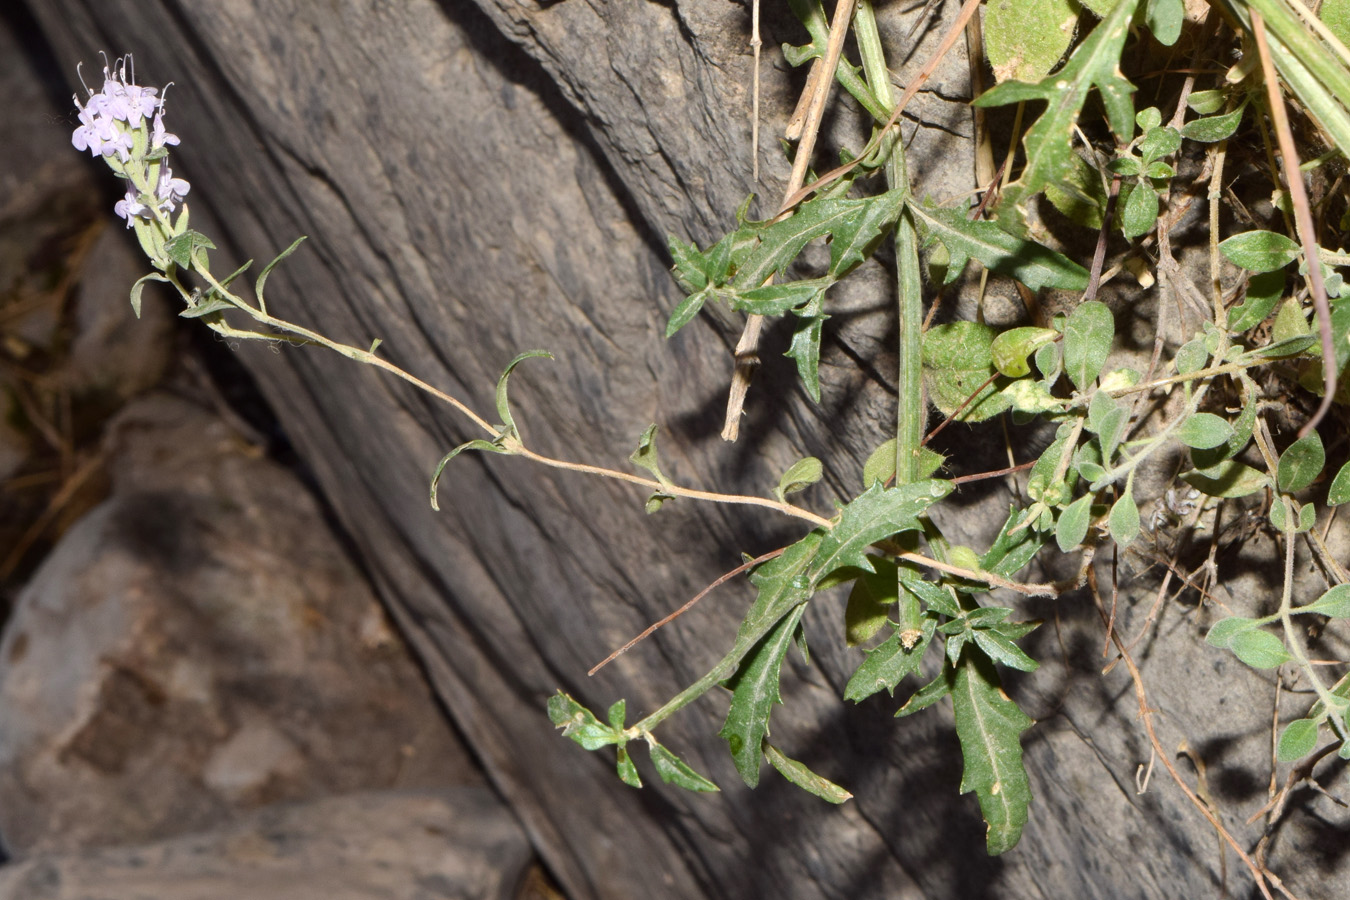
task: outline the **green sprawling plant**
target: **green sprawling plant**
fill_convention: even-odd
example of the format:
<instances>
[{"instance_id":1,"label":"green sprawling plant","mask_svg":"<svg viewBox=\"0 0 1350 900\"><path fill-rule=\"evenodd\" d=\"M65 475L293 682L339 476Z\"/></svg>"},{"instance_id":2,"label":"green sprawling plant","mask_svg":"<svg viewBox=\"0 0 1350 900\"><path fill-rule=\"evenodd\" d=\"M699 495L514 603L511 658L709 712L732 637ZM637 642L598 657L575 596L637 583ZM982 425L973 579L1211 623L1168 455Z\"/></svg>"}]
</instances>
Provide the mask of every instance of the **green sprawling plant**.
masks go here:
<instances>
[{"instance_id":1,"label":"green sprawling plant","mask_svg":"<svg viewBox=\"0 0 1350 900\"><path fill-rule=\"evenodd\" d=\"M802 521L799 540L742 565L758 594L718 664L662 706L630 725L621 699L601 718L561 691L547 705L552 722L588 751L614 747L619 778L638 788L642 782L630 748L642 744L662 780L698 792L718 789L657 739L663 721L715 688L730 701L721 734L744 782L757 785L765 761L794 784L835 803L851 796L769 742L785 655L803 642L803 611L820 591L847 585L846 639L868 646L844 691L855 702L915 679L895 714L904 717L949 699L965 763L960 791L976 793L992 854L1014 847L1027 820L1030 794L1020 737L1033 722L1002 689L1000 668L1033 671L1038 664L1017 645L1038 623L1018 621L1007 597L1051 595L1086 584L1095 596L1094 551L1109 542L1126 549L1152 521L1184 513L1192 526L1216 501L1262 498L1268 526L1284 544L1283 592L1275 611L1241 610L1214 625L1206 641L1256 669L1291 665L1313 689L1316 701L1278 736L1281 761L1350 756L1350 682L1345 663L1315 668L1295 619L1350 619L1350 575L1324 544L1331 508L1350 501L1350 463L1328 460L1326 446L1344 448L1350 337L1350 301L1340 269L1350 261L1340 242L1350 223L1342 182L1312 201L1302 181L1307 168L1343 174L1350 141L1350 0L1326 0L1320 20L1295 0L1220 0L1203 23L1187 20L1182 0L1059 0L987 0L983 50L998 83L973 100L976 108L1015 107L1014 141L999 178L987 171L981 199L927 197L909 164L898 125L905 105L981 7L967 0L932 60L898 98L870 0L838 0L829 19L821 0L787 0L808 40L782 50L791 65L812 67L787 195L779 215L757 222L741 207L725 236L706 248L671 237L672 273L687 297L671 312L667 334L675 334L711 302L752 317L785 317L793 324L789 349L807 396L820 399L819 355L831 288L890 241L898 296L899 399L895 432L866 462L859 493L828 516L791 503L788 496L821 479L827 461L802 459L764 497L718 494L681 486L663 474L653 424L630 459L642 475L544 457L524 445L508 403L508 375L535 350L510 362L497 385L496 424L366 349L343 345L269 314L263 293L268 273L299 241L261 271L252 304L230 288L246 266L219 280L207 264L211 241L188 228L187 185L168 171L162 100L127 80L125 65L105 69L105 88L82 103L76 146L102 156L129 184L119 208L155 267L131 292L134 306L147 279L171 284L192 316L224 336L320 345L391 372L451 404L484 434L450 451L434 470L431 502L446 464L466 450L512 455L643 486L649 513L675 497L761 506ZM1132 244L1126 261L1146 290L1151 258L1165 283L1176 281L1169 235L1182 160L1209 182L1210 297L1189 286L1188 301L1208 311L1195 333L1158 341L1147 370L1107 366L1117 345L1113 309L1097 298L1112 234ZM927 513L955 489L940 455L928 449L930 404L949 422L975 422L1003 414L1053 427L1049 447L1026 468L1025 497L984 550L949 544ZM972 320L925 326L925 298L962 280L973 262L981 276L1013 279L1025 293L1073 292L1067 311L1001 331ZM1266 146L1278 223L1220 238L1221 189L1229 139L1242 131ZM816 132L835 81L873 119L869 138L820 178L810 172ZM1126 62L1183 43L1193 63L1166 85L1175 112L1137 105ZM1179 445L1188 451L1187 498L1137 496L1135 473ZM1052 206L1062 221L1098 235L1096 256L1079 263L1061 251L1044 224ZM1057 584L1026 584L1017 577L1042 550L1075 556L1079 576ZM1294 411L1297 440L1277 442L1271 427L1276 392L1322 399L1315 413ZM1326 585L1313 596L1295 597L1294 553L1305 541ZM1248 855L1172 769L1177 782L1243 859L1266 897L1271 874ZM1107 633L1136 680L1145 728L1158 747L1130 651L1106 620ZM795 263L813 241L828 246L828 264L801 278ZM1281 88L1298 100L1303 139L1295 143ZM1300 168L1298 145L1325 151ZM1240 47L1238 64L1204 68ZM844 51L850 31L858 60Z\"/></svg>"}]
</instances>

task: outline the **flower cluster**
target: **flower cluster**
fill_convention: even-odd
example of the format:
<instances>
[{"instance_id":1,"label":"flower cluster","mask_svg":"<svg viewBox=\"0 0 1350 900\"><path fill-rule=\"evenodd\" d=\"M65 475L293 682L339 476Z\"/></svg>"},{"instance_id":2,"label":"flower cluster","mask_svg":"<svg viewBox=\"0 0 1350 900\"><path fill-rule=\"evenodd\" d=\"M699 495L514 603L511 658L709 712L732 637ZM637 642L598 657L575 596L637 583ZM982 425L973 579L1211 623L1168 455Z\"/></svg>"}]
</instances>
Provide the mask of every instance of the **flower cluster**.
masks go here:
<instances>
[{"instance_id":1,"label":"flower cluster","mask_svg":"<svg viewBox=\"0 0 1350 900\"><path fill-rule=\"evenodd\" d=\"M128 179L129 185L124 199L116 204L115 210L131 227L137 217L151 221L157 213L169 215L188 193L190 186L186 180L174 177L165 160L168 146L179 144L178 137L166 131L163 124L164 98L156 98L157 88L134 85L126 76L130 57L124 57L103 69L105 79L101 92L91 94L85 103L74 97L80 123L72 135L72 144L78 151L87 149L95 156L102 156L114 170Z\"/></svg>"}]
</instances>

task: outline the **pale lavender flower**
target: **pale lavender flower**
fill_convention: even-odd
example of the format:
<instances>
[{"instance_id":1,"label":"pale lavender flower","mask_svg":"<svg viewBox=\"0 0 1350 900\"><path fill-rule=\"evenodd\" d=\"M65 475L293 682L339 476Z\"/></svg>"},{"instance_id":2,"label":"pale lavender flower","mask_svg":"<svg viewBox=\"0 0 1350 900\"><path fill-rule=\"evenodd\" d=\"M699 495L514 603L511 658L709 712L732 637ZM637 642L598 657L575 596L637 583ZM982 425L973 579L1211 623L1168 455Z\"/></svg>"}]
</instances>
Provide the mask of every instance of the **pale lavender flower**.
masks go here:
<instances>
[{"instance_id":1,"label":"pale lavender flower","mask_svg":"<svg viewBox=\"0 0 1350 900\"><path fill-rule=\"evenodd\" d=\"M167 146L176 146L181 142L176 135L166 132L163 123L162 100L161 107L153 118L151 149L157 149Z\"/></svg>"},{"instance_id":2,"label":"pale lavender flower","mask_svg":"<svg viewBox=\"0 0 1350 900\"><path fill-rule=\"evenodd\" d=\"M170 167L166 165L161 168L158 183L156 189L156 196L159 201L158 208L165 213L171 213L176 205L181 202L190 190L190 185L185 179L173 178Z\"/></svg>"},{"instance_id":3,"label":"pale lavender flower","mask_svg":"<svg viewBox=\"0 0 1350 900\"><path fill-rule=\"evenodd\" d=\"M124 199L117 202L114 209L115 213L126 220L128 229L132 226L136 216L149 216L150 208L140 202L136 189L132 187L127 190Z\"/></svg>"}]
</instances>

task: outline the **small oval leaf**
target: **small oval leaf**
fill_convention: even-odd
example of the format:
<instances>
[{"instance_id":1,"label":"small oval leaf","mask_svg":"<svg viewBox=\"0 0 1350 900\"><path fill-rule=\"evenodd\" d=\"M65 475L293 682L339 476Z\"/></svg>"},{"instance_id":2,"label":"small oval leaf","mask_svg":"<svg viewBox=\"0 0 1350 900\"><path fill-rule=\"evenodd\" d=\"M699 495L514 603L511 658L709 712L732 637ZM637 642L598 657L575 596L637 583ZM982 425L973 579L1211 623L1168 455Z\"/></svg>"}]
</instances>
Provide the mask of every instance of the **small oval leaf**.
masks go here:
<instances>
[{"instance_id":1,"label":"small oval leaf","mask_svg":"<svg viewBox=\"0 0 1350 900\"><path fill-rule=\"evenodd\" d=\"M1314 431L1298 440L1288 447L1280 457L1277 472L1277 484L1280 490L1287 493L1294 493L1310 485L1321 472L1325 462L1325 452L1320 436Z\"/></svg>"},{"instance_id":2,"label":"small oval leaf","mask_svg":"<svg viewBox=\"0 0 1350 900\"><path fill-rule=\"evenodd\" d=\"M1084 390L1094 381L1104 365L1114 337L1114 320L1109 308L1099 301L1088 301L1079 305L1069 317L1065 325L1064 338L1064 369L1078 390Z\"/></svg>"},{"instance_id":3,"label":"small oval leaf","mask_svg":"<svg viewBox=\"0 0 1350 900\"><path fill-rule=\"evenodd\" d=\"M1127 491L1113 504L1108 520L1108 526L1112 537L1118 546L1123 548L1127 546L1133 541L1140 531L1140 518L1137 506L1131 494Z\"/></svg>"},{"instance_id":4,"label":"small oval leaf","mask_svg":"<svg viewBox=\"0 0 1350 900\"><path fill-rule=\"evenodd\" d=\"M1259 273L1279 270L1299 256L1299 245L1287 236L1270 231L1256 230L1235 235L1219 244L1219 250L1231 261L1242 268Z\"/></svg>"},{"instance_id":5,"label":"small oval leaf","mask_svg":"<svg viewBox=\"0 0 1350 900\"><path fill-rule=\"evenodd\" d=\"M779 483L775 491L775 495L781 502L785 502L786 495L800 491L819 481L823 475L823 463L816 457L807 457L800 460L789 468L780 479Z\"/></svg>"},{"instance_id":6,"label":"small oval leaf","mask_svg":"<svg viewBox=\"0 0 1350 900\"><path fill-rule=\"evenodd\" d=\"M1077 499L1062 512L1056 525L1055 535L1057 544L1062 552L1068 552L1081 544L1086 536L1090 522L1093 495L1089 494Z\"/></svg>"},{"instance_id":7,"label":"small oval leaf","mask_svg":"<svg viewBox=\"0 0 1350 900\"><path fill-rule=\"evenodd\" d=\"M1350 618L1350 584L1343 584L1333 587L1314 602L1300 611L1312 612L1333 618Z\"/></svg>"},{"instance_id":8,"label":"small oval leaf","mask_svg":"<svg viewBox=\"0 0 1350 900\"><path fill-rule=\"evenodd\" d=\"M1257 629L1248 629L1240 632L1233 637L1229 648L1244 663L1256 669L1267 669L1277 667L1291 658L1281 638L1268 631Z\"/></svg>"},{"instance_id":9,"label":"small oval leaf","mask_svg":"<svg viewBox=\"0 0 1350 900\"><path fill-rule=\"evenodd\" d=\"M1219 446L1229 440L1235 434L1232 425L1219 416L1209 413L1196 413L1180 424L1174 434L1179 441L1187 446L1200 449L1207 449Z\"/></svg>"},{"instance_id":10,"label":"small oval leaf","mask_svg":"<svg viewBox=\"0 0 1350 900\"><path fill-rule=\"evenodd\" d=\"M1315 749L1318 735L1318 721L1311 719L1297 719L1287 725L1279 740L1277 752L1277 759L1282 762L1294 762L1308 755Z\"/></svg>"},{"instance_id":11,"label":"small oval leaf","mask_svg":"<svg viewBox=\"0 0 1350 900\"><path fill-rule=\"evenodd\" d=\"M1335 506L1350 502L1350 461L1343 465L1334 478L1328 491L1327 502L1329 506Z\"/></svg>"}]
</instances>

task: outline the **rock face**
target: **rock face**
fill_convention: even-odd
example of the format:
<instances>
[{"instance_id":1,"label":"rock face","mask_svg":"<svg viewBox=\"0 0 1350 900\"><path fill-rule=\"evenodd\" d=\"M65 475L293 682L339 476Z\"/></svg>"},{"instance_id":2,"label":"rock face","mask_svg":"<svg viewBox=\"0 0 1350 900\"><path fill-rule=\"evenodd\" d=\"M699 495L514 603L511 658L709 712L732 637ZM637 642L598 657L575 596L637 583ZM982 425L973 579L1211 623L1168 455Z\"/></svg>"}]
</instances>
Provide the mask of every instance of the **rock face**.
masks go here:
<instances>
[{"instance_id":1,"label":"rock face","mask_svg":"<svg viewBox=\"0 0 1350 900\"><path fill-rule=\"evenodd\" d=\"M884 273L873 267L831 303L819 406L798 395L782 353L788 336L770 332L739 445L717 441L736 326L715 310L668 343L660 335L677 297L662 244L666 232L707 244L750 192L748 7L723 0L507 0L307 3L296 0L46 0L30 3L63 66L132 48L142 82L171 81L176 168L192 180L193 224L221 245L212 260L269 259L301 233L312 239L268 279L269 308L357 346L382 337L387 356L486 412L501 367L520 351L545 346L558 361L530 361L512 377L514 412L530 445L553 456L623 465L640 432L659 416L668 472L682 482L765 495L792 461L807 453L829 460L829 478L805 498L821 510L856 488L862 461L894 428L894 331ZM1151 758L1123 671L1101 676L1101 630L1088 600L1018 605L1020 615L1050 619L1030 648L1048 664L1008 686L1041 722L1026 738L1034 818L1015 853L990 861L973 800L957 797L961 762L950 724L938 710L896 725L886 697L843 710L839 698L858 653L842 646L839 609L827 597L806 614L814 668L789 664L774 741L856 794L837 810L768 777L753 795L743 789L716 733L726 708L714 695L661 727L661 739L724 787L721 794L692 796L663 786L647 768L641 793L620 784L604 754L588 754L552 732L542 710L559 686L599 709L624 696L631 715L652 710L719 659L747 602L744 588L730 588L589 681L582 674L615 647L740 561L798 538L797 528L742 511L674 503L650 519L631 490L498 457L457 459L442 484L442 513L427 508L426 475L445 450L479 433L404 385L320 352L246 347L247 358L460 729L572 897L1171 897L1215 894L1226 870L1209 826L1160 775L1139 796L1134 773ZM1142 651L1168 748L1195 729L1217 732L1215 798L1242 811L1226 820L1253 844L1261 830L1236 823L1264 803L1272 685L1232 662L1216 682L1215 659L1200 642L1207 616L1166 604ZM951 196L972 187L964 60L954 54L920 98L912 164L919 190ZM1316 884L1344 867L1344 849L1286 864L1335 835L1316 814L1272 849L1272 863L1292 881ZM971 490L952 501L942 525L957 542L981 545L1007 509L1002 496ZM800 77L778 62L765 68L765 121L785 123ZM957 5L951 3L895 64L904 84L933 52ZM1139 633L1152 600L1150 583L1127 579L1117 620L1128 635ZM781 4L765 3L765 45L803 39ZM886 41L899 48L917 6L880 3ZM252 752L281 766L292 757L282 742L253 732ZM947 430L965 449L999 445L990 432ZM766 198L779 195L785 166L766 153ZM857 121L841 114L832 126L853 142Z\"/></svg>"},{"instance_id":2,"label":"rock face","mask_svg":"<svg viewBox=\"0 0 1350 900\"><path fill-rule=\"evenodd\" d=\"M326 527L320 511L294 475L264 458L219 419L186 401L160 394L131 404L114 422L106 453L114 479L113 496L69 531L20 596L0 650L0 834L10 855L28 855L140 842L212 827L265 804L364 789L438 786L479 779L361 577Z\"/></svg>"},{"instance_id":3,"label":"rock face","mask_svg":"<svg viewBox=\"0 0 1350 900\"><path fill-rule=\"evenodd\" d=\"M532 853L516 822L489 790L482 786L417 792L366 792L256 811L217 831L144 845L67 855L39 855L0 870L0 900L98 900L102 898L172 898L176 900L429 900L436 897L463 900L507 900L516 896Z\"/></svg>"}]
</instances>

